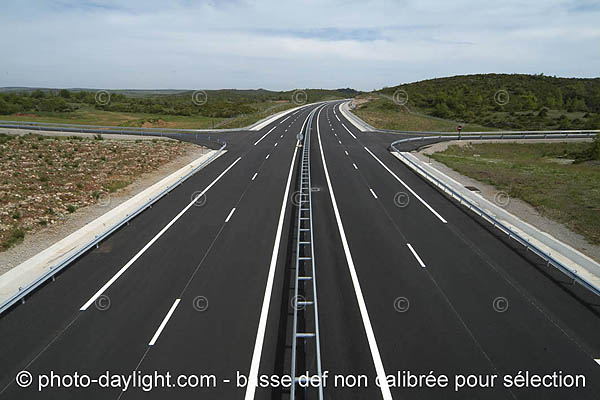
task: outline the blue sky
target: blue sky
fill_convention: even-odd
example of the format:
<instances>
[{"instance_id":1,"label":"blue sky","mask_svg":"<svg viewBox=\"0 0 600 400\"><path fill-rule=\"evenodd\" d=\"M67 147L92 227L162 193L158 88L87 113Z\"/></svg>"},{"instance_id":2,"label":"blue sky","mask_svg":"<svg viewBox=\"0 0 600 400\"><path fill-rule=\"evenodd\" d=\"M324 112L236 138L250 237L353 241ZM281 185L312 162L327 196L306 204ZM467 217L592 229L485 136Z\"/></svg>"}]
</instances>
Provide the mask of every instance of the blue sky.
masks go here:
<instances>
[{"instance_id":1,"label":"blue sky","mask_svg":"<svg viewBox=\"0 0 600 400\"><path fill-rule=\"evenodd\" d=\"M318 0L295 1L201 0L160 1L156 0L44 0L3 0L0 18L0 45L3 51L0 63L0 86L36 86L47 87L215 89L220 88L264 88L278 90L311 87L335 88L346 87L367 90L424 79L461 74L495 72L518 73L541 73L560 76L595 77L600 75L600 2L557 0L504 1Z\"/></svg>"}]
</instances>

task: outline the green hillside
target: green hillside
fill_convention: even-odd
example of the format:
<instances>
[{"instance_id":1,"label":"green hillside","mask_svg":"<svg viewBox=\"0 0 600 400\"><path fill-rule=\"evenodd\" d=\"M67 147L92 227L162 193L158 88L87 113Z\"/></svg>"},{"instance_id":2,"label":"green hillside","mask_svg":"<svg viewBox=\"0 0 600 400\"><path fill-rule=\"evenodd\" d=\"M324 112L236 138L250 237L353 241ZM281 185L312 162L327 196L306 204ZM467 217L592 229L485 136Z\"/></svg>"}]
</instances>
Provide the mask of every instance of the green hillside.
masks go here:
<instances>
[{"instance_id":1,"label":"green hillside","mask_svg":"<svg viewBox=\"0 0 600 400\"><path fill-rule=\"evenodd\" d=\"M407 106L409 110L435 117L502 129L600 129L600 78L589 79L575 78L560 78L541 75L501 74L478 74L434 79L384 88L373 93L384 96L388 101L390 110L399 111L393 102L394 96L402 103L406 96L399 91L404 90L408 96Z\"/></svg>"}]
</instances>

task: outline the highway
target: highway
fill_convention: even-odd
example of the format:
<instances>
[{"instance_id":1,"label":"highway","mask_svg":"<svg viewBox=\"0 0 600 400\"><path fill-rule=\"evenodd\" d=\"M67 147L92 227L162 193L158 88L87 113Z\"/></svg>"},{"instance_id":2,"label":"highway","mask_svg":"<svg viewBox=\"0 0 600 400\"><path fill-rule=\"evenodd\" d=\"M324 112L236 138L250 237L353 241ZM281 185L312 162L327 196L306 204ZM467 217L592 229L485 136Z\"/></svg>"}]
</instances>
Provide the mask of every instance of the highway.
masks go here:
<instances>
[{"instance_id":1,"label":"highway","mask_svg":"<svg viewBox=\"0 0 600 400\"><path fill-rule=\"evenodd\" d=\"M237 385L239 374L251 377L289 374L293 280L298 206L296 197L304 137L309 134L314 258L322 369L330 374L322 393L326 399L571 399L600 399L600 305L600 301L442 195L391 155L387 147L398 135L358 131L339 111L340 101L309 105L254 132L244 131L222 134L229 150L82 258L22 303L0 317L0 399L135 399L139 398L266 399L290 398L288 388ZM77 373L99 378L108 371L114 375L169 373L175 376L197 374L217 377L214 386L207 377L204 387L104 388L94 383L86 387L55 387L38 390L39 377L52 373L62 376ZM585 388L505 387L504 375L551 374L585 376ZM448 387L405 387L391 380L404 370L416 375L449 376ZM455 375L498 376L494 385L478 384L455 389ZM23 369L32 374L35 383L23 389L14 379ZM366 385L355 385L351 378L334 382L333 376L366 377ZM299 390L297 398L317 398L314 390ZM313 353L305 352L307 366L314 360Z\"/></svg>"}]
</instances>

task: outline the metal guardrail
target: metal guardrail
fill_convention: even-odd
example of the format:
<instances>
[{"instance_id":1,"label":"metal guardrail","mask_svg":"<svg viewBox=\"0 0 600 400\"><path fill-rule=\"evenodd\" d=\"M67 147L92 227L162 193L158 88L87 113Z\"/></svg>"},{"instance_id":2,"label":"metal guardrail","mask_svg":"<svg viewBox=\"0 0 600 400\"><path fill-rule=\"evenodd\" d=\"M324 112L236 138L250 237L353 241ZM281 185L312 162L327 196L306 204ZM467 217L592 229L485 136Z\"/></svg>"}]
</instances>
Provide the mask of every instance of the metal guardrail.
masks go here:
<instances>
[{"instance_id":1,"label":"metal guardrail","mask_svg":"<svg viewBox=\"0 0 600 400\"><path fill-rule=\"evenodd\" d=\"M548 266L552 265L570 278L595 294L600 296L600 287L580 276L577 271L570 268L533 244L506 225L501 222L494 216L488 213L474 203L457 192L405 156L396 146L401 143L411 142L423 139L430 139L430 137L405 138L394 142L389 146L409 165L420 174L433 183L439 188L461 202L468 206L470 210L476 213L499 229L518 242L546 261ZM484 139L494 139L485 134ZM442 136L439 138L448 139L448 136ZM514 139L514 135L510 135L510 139ZM507 138L508 134L502 137ZM521 135L524 136L533 136L531 135ZM461 138L465 138L464 134ZM574 137L572 135L567 137Z\"/></svg>"},{"instance_id":2,"label":"metal guardrail","mask_svg":"<svg viewBox=\"0 0 600 400\"><path fill-rule=\"evenodd\" d=\"M44 122L24 121L20 121L0 120L0 127L9 127L8 125L21 126L14 129L35 129L38 127L58 127L72 129L94 129L94 133L101 132L101 133L126 132L136 134L136 132L182 133L197 132L221 132L242 130L245 128L213 129L180 129L172 128L168 129L162 128L130 127L115 126L97 125L77 124L51 123ZM68 130L75 132L82 132L78 130Z\"/></svg>"},{"instance_id":3,"label":"metal guardrail","mask_svg":"<svg viewBox=\"0 0 600 400\"><path fill-rule=\"evenodd\" d=\"M0 304L0 315L18 302L24 303L25 297L50 279L54 280L55 275L60 272L71 263L87 252L131 220L158 201L176 187L180 185L189 178L219 156L226 147L226 143L222 141L217 140L221 145L217 152L189 172L174 183L166 188L157 195L151 198L144 204L111 227L103 233L97 236L66 259L53 266L45 273L34 281L24 287L20 287L18 292L7 300Z\"/></svg>"},{"instance_id":4,"label":"metal guardrail","mask_svg":"<svg viewBox=\"0 0 600 400\"><path fill-rule=\"evenodd\" d=\"M402 139L392 143L392 145L401 143L421 141L432 140L492 140L497 139L501 140L508 139L563 139L592 138L600 134L600 130L592 130L590 131L529 131L501 133L495 132L464 133L460 135L454 134L443 134L420 136Z\"/></svg>"},{"instance_id":5,"label":"metal guardrail","mask_svg":"<svg viewBox=\"0 0 600 400\"><path fill-rule=\"evenodd\" d=\"M311 112L305 131L299 178L298 207L297 224L294 297L292 303L293 308L292 345L290 376L295 380L290 389L290 400L294 400L298 397L305 399L310 398L306 392L297 396L297 385L307 383L299 380L311 378L304 376L302 378L297 376L298 366L298 341L304 341L304 346L312 342L316 365L311 365L311 370L319 377L318 394L314 398L324 400L320 346L319 320L316 281L316 271L314 251L311 174L310 163L310 136L313 117L318 107ZM302 364L306 363L305 357L300 357ZM305 365L307 375L309 371L309 366ZM305 391L309 388L304 385Z\"/></svg>"}]
</instances>

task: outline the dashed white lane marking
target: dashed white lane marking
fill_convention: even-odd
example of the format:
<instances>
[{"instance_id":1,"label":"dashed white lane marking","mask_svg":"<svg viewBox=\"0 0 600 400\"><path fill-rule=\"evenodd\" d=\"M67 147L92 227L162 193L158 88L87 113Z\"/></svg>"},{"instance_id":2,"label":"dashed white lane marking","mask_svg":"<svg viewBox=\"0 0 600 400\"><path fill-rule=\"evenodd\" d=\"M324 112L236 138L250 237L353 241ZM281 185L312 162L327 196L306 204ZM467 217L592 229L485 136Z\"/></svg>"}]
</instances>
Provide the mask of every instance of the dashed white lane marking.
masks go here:
<instances>
[{"instance_id":1,"label":"dashed white lane marking","mask_svg":"<svg viewBox=\"0 0 600 400\"><path fill-rule=\"evenodd\" d=\"M264 158L267 159L270 157L270 154L269 154Z\"/></svg>"},{"instance_id":2,"label":"dashed white lane marking","mask_svg":"<svg viewBox=\"0 0 600 400\"><path fill-rule=\"evenodd\" d=\"M347 131L354 139L357 139L355 135L345 126L346 125L342 123L342 125Z\"/></svg>"},{"instance_id":3,"label":"dashed white lane marking","mask_svg":"<svg viewBox=\"0 0 600 400\"><path fill-rule=\"evenodd\" d=\"M445 219L426 202L411 188L394 173L378 158L367 148L365 147L363 148L376 160L398 181L408 190L427 208L439 219L444 223L448 223Z\"/></svg>"},{"instance_id":4,"label":"dashed white lane marking","mask_svg":"<svg viewBox=\"0 0 600 400\"><path fill-rule=\"evenodd\" d=\"M347 152L346 150L344 151L347 156L349 156L348 150Z\"/></svg>"},{"instance_id":5,"label":"dashed white lane marking","mask_svg":"<svg viewBox=\"0 0 600 400\"><path fill-rule=\"evenodd\" d=\"M251 181L255 180L256 176L257 178L258 173L256 172L253 176L251 180L253 180Z\"/></svg>"},{"instance_id":6,"label":"dashed white lane marking","mask_svg":"<svg viewBox=\"0 0 600 400\"><path fill-rule=\"evenodd\" d=\"M284 135L283 134L279 137L282 138L283 138Z\"/></svg>"},{"instance_id":7,"label":"dashed white lane marking","mask_svg":"<svg viewBox=\"0 0 600 400\"><path fill-rule=\"evenodd\" d=\"M383 400L392 400L392 397L384 367L378 348L375 336L369 316L367 308L362 292L346 236L332 186L324 155L318 122L320 114L320 110L317 119L317 132L322 162L332 205L334 212L343 247L358 305L373 361L379 381L379 386L382 394Z\"/></svg>"},{"instance_id":8,"label":"dashed white lane marking","mask_svg":"<svg viewBox=\"0 0 600 400\"><path fill-rule=\"evenodd\" d=\"M420 257L414 249L410 243L407 243L407 247L409 248L413 255L416 259L420 265L421 267L425 268L426 266Z\"/></svg>"},{"instance_id":9,"label":"dashed white lane marking","mask_svg":"<svg viewBox=\"0 0 600 400\"><path fill-rule=\"evenodd\" d=\"M277 147L278 143L276 142L274 146L275 147Z\"/></svg>"},{"instance_id":10,"label":"dashed white lane marking","mask_svg":"<svg viewBox=\"0 0 600 400\"><path fill-rule=\"evenodd\" d=\"M353 167L358 170L358 168L356 164L354 163L353 162Z\"/></svg>"},{"instance_id":11,"label":"dashed white lane marking","mask_svg":"<svg viewBox=\"0 0 600 400\"><path fill-rule=\"evenodd\" d=\"M600 358L596 359L594 361L600 365Z\"/></svg>"},{"instance_id":12,"label":"dashed white lane marking","mask_svg":"<svg viewBox=\"0 0 600 400\"><path fill-rule=\"evenodd\" d=\"M88 309L114 282L140 257L176 222L186 211L190 208L215 184L238 162L242 159L239 157L214 180L199 194L178 214L156 235L132 258L107 282L80 308L80 311L84 311Z\"/></svg>"},{"instance_id":13,"label":"dashed white lane marking","mask_svg":"<svg viewBox=\"0 0 600 400\"><path fill-rule=\"evenodd\" d=\"M256 336L248 379L248 383L246 387L245 400L253 400L258 384L258 374L265 336L271 298L273 289L275 272L282 234L283 225L285 216L287 201L289 195L292 177L298 150L298 146L295 146L293 157L290 165L285 192L283 196L279 219L267 279ZM304 127L310 115L309 113L302 126L301 131L304 131Z\"/></svg>"},{"instance_id":14,"label":"dashed white lane marking","mask_svg":"<svg viewBox=\"0 0 600 400\"><path fill-rule=\"evenodd\" d=\"M339 140L338 141L338 142L341 146L342 142Z\"/></svg>"},{"instance_id":15,"label":"dashed white lane marking","mask_svg":"<svg viewBox=\"0 0 600 400\"><path fill-rule=\"evenodd\" d=\"M270 133L276 128L274 127L271 129L257 141L254 143L254 147L255 146L261 141Z\"/></svg>"},{"instance_id":16,"label":"dashed white lane marking","mask_svg":"<svg viewBox=\"0 0 600 400\"><path fill-rule=\"evenodd\" d=\"M165 327L168 321L171 317L179 303L181 299L177 298L173 304L165 317L158 328L148 345L153 346L156 342L161 333Z\"/></svg>"},{"instance_id":17,"label":"dashed white lane marking","mask_svg":"<svg viewBox=\"0 0 600 400\"><path fill-rule=\"evenodd\" d=\"M234 206L230 212L226 219L225 218L225 223L227 223L229 221L236 209Z\"/></svg>"},{"instance_id":18,"label":"dashed white lane marking","mask_svg":"<svg viewBox=\"0 0 600 400\"><path fill-rule=\"evenodd\" d=\"M290 118L290 117L294 114L290 115L280 122L280 124L284 123L286 120Z\"/></svg>"},{"instance_id":19,"label":"dashed white lane marking","mask_svg":"<svg viewBox=\"0 0 600 400\"><path fill-rule=\"evenodd\" d=\"M374 189L369 188L371 189L369 189L371 193L375 199L379 199L378 198L376 194L373 190Z\"/></svg>"}]
</instances>

